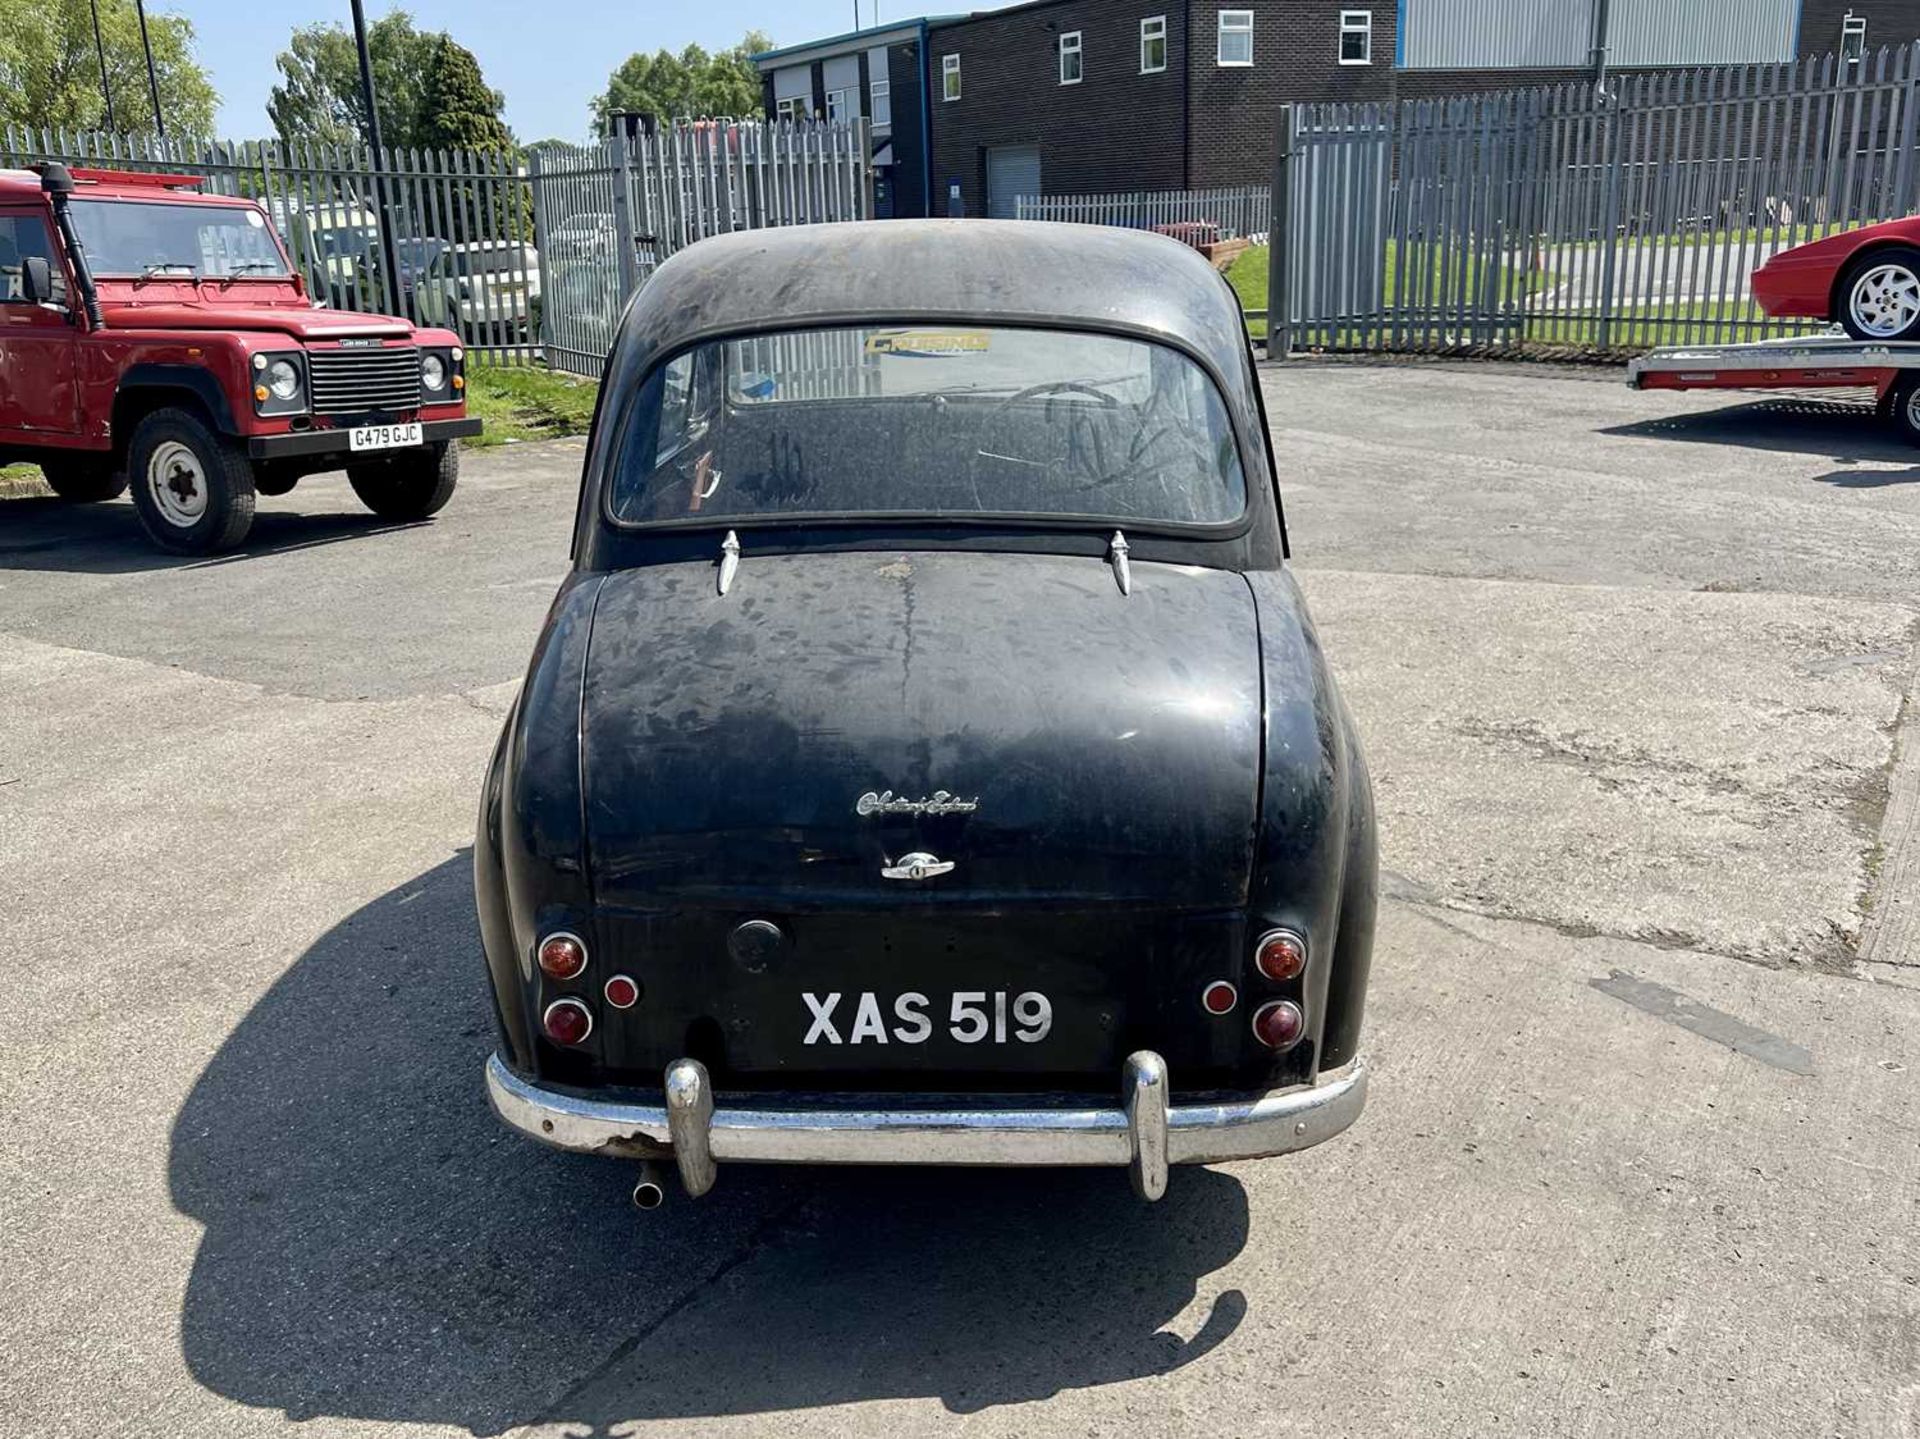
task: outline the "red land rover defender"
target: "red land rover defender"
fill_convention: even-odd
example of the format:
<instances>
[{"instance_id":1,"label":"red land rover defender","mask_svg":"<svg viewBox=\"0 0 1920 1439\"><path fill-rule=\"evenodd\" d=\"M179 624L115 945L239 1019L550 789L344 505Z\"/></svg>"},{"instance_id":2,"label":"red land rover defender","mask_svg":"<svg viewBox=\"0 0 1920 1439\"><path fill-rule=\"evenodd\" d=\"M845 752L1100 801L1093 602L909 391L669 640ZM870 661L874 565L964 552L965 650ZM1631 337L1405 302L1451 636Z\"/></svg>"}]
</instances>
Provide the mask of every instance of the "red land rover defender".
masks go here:
<instances>
[{"instance_id":1,"label":"red land rover defender","mask_svg":"<svg viewBox=\"0 0 1920 1439\"><path fill-rule=\"evenodd\" d=\"M315 308L261 206L244 199L197 193L197 177L76 170L51 162L32 171L0 171L0 460L39 464L55 493L75 503L111 499L129 486L146 532L164 549L206 554L239 545L251 525L257 494L284 495L307 473L344 468L357 497L376 514L393 519L421 519L444 507L458 481L458 439L482 428L464 409L464 354L457 335L394 318Z\"/></svg>"}]
</instances>

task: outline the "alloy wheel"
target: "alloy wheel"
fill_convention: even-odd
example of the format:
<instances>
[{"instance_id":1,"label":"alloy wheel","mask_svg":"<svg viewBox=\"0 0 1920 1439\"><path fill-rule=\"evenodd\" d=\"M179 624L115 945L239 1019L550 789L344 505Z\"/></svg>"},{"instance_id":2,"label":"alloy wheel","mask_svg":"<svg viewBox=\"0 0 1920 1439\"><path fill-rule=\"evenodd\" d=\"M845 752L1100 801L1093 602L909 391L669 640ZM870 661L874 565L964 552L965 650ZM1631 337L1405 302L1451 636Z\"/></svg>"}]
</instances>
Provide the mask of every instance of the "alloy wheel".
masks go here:
<instances>
[{"instance_id":1,"label":"alloy wheel","mask_svg":"<svg viewBox=\"0 0 1920 1439\"><path fill-rule=\"evenodd\" d=\"M1920 320L1920 277L1904 263L1883 263L1865 269L1855 281L1850 291L1849 304L1852 317L1861 331L1876 338L1891 338L1904 334Z\"/></svg>"}]
</instances>

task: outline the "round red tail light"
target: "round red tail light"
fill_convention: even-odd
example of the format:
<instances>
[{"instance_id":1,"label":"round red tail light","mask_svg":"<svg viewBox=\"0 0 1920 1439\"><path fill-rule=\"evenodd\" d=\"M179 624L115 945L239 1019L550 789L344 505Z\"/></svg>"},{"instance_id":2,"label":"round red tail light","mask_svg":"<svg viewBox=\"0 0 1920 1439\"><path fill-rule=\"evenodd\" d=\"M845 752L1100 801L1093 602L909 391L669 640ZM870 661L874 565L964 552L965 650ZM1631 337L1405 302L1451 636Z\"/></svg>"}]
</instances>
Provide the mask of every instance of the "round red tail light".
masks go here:
<instances>
[{"instance_id":1,"label":"round red tail light","mask_svg":"<svg viewBox=\"0 0 1920 1439\"><path fill-rule=\"evenodd\" d=\"M1218 1016L1231 1012L1237 1003L1238 995L1234 985L1224 980L1217 980L1208 984L1203 990L1202 999L1203 1006L1208 1013Z\"/></svg>"},{"instance_id":2,"label":"round red tail light","mask_svg":"<svg viewBox=\"0 0 1920 1439\"><path fill-rule=\"evenodd\" d=\"M615 1009L624 1010L631 1008L640 998L641 990L638 982L627 975L614 975L605 982L603 993L608 1004Z\"/></svg>"},{"instance_id":3,"label":"round red tail light","mask_svg":"<svg viewBox=\"0 0 1920 1439\"><path fill-rule=\"evenodd\" d=\"M1288 1049L1298 1042L1304 1033L1304 1016L1299 1006L1290 1001L1280 1000L1262 1006L1253 1017L1252 1025L1254 1034L1264 1045L1277 1051Z\"/></svg>"},{"instance_id":4,"label":"round red tail light","mask_svg":"<svg viewBox=\"0 0 1920 1439\"><path fill-rule=\"evenodd\" d=\"M1276 982L1285 982L1297 978L1304 970L1307 958L1306 944L1303 937L1291 930L1275 929L1262 936L1256 949L1256 966L1265 977Z\"/></svg>"},{"instance_id":5,"label":"round red tail light","mask_svg":"<svg viewBox=\"0 0 1920 1439\"><path fill-rule=\"evenodd\" d=\"M568 980L580 974L586 968L587 956L584 944L575 934L560 932L545 937L539 947L537 957L539 966L543 973L553 980Z\"/></svg>"},{"instance_id":6,"label":"round red tail light","mask_svg":"<svg viewBox=\"0 0 1920 1439\"><path fill-rule=\"evenodd\" d=\"M546 1008L543 1015L543 1027L548 1036L557 1043L570 1046L577 1045L585 1040L591 1032L593 1022L591 1013L579 999L564 998L555 1001Z\"/></svg>"}]
</instances>

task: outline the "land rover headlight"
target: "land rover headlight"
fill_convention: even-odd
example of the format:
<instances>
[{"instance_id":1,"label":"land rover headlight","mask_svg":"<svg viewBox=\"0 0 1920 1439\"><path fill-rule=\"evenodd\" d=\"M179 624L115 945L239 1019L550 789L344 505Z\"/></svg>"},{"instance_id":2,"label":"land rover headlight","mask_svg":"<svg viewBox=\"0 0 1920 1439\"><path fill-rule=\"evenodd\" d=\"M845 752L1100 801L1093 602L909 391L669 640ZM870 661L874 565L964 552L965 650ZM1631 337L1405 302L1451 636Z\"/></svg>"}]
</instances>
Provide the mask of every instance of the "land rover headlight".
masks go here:
<instances>
[{"instance_id":1,"label":"land rover headlight","mask_svg":"<svg viewBox=\"0 0 1920 1439\"><path fill-rule=\"evenodd\" d=\"M266 385L274 397L282 401L292 400L300 389L300 373L294 364L284 359L272 361L265 373Z\"/></svg>"},{"instance_id":2,"label":"land rover headlight","mask_svg":"<svg viewBox=\"0 0 1920 1439\"><path fill-rule=\"evenodd\" d=\"M437 393L446 387L448 376L446 362L437 354L429 353L423 356L421 363L421 378L423 386L426 390Z\"/></svg>"}]
</instances>

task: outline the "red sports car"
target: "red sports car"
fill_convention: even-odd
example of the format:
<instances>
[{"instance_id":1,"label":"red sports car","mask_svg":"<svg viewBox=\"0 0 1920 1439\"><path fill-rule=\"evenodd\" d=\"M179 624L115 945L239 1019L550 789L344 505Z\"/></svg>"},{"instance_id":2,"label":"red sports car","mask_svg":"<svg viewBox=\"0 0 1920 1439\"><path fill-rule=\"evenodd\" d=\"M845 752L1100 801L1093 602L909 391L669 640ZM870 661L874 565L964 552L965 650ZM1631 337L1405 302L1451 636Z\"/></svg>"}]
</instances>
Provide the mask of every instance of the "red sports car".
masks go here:
<instances>
[{"instance_id":1,"label":"red sports car","mask_svg":"<svg viewBox=\"0 0 1920 1439\"><path fill-rule=\"evenodd\" d=\"M1854 338L1879 341L1920 341L1920 215L1851 230L1781 252L1753 272L1751 285L1754 299L1767 314L1777 317L1807 317L1839 322Z\"/></svg>"}]
</instances>

